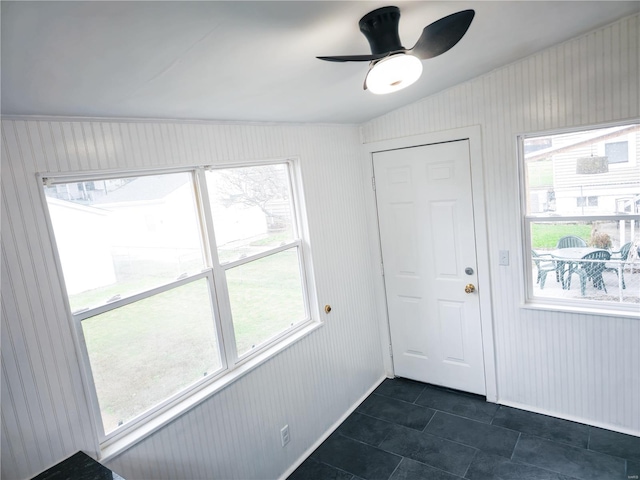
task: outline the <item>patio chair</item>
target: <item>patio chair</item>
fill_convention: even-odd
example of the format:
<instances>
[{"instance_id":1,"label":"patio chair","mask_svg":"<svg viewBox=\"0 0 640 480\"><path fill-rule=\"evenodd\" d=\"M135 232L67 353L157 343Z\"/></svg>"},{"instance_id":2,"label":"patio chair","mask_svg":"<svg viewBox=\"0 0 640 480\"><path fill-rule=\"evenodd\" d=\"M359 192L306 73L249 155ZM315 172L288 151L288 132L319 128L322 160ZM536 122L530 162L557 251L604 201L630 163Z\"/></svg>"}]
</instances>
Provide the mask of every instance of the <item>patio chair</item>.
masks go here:
<instances>
[{"instance_id":1,"label":"patio chair","mask_svg":"<svg viewBox=\"0 0 640 480\"><path fill-rule=\"evenodd\" d=\"M587 243L582 238L575 236L569 235L571 236L565 236L559 239L555 249L585 247L586 247Z\"/></svg>"},{"instance_id":2,"label":"patio chair","mask_svg":"<svg viewBox=\"0 0 640 480\"><path fill-rule=\"evenodd\" d=\"M569 290L571 286L571 277L574 272L580 276L581 295L585 297L587 279L591 278L594 287L598 289L603 289L607 294L606 286L603 279L602 274L606 266L606 261L610 260L610 252L603 250L598 250L584 256L579 260L572 264L569 269L567 275L566 288ZM597 260L595 263L593 260Z\"/></svg>"},{"instance_id":3,"label":"patio chair","mask_svg":"<svg viewBox=\"0 0 640 480\"><path fill-rule=\"evenodd\" d=\"M550 259L554 258L549 254L539 254L532 250L532 258L537 269L537 278L536 283L540 283L540 288L544 289L547 273L556 271L556 262Z\"/></svg>"},{"instance_id":4,"label":"patio chair","mask_svg":"<svg viewBox=\"0 0 640 480\"><path fill-rule=\"evenodd\" d=\"M628 259L630 253L632 242L628 242L621 247L619 251L615 251L611 252L611 260L614 260L624 262ZM605 268L604 271L614 271L617 275L620 273L622 288L626 289L624 277L624 263L620 265L617 263L611 263L609 264L605 264Z\"/></svg>"}]
</instances>

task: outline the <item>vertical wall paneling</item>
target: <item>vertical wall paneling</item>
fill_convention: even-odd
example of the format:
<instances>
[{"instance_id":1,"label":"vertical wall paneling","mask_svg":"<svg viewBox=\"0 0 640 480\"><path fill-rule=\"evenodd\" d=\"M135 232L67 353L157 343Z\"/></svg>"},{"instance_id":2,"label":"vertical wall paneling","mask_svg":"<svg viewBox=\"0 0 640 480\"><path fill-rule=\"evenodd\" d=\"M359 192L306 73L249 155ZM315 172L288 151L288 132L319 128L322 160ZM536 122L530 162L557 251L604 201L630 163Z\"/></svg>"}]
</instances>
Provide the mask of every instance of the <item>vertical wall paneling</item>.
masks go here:
<instances>
[{"instance_id":1,"label":"vertical wall paneling","mask_svg":"<svg viewBox=\"0 0 640 480\"><path fill-rule=\"evenodd\" d=\"M358 127L352 126L288 126L157 121L153 122L58 119L2 119L2 408L2 479L27 479L79 449L96 456L97 448L70 325L62 298L62 289L53 256L36 172L75 172L221 163L299 157L319 304L331 303L332 315L316 312L325 325L107 463L128 479L275 478L282 474L383 375L368 245ZM280 444L280 427L289 424L292 440L284 449Z\"/></svg>"},{"instance_id":2,"label":"vertical wall paneling","mask_svg":"<svg viewBox=\"0 0 640 480\"><path fill-rule=\"evenodd\" d=\"M281 474L381 377L383 366L377 319L378 267L369 255L367 202L370 197L359 144L471 126L481 125L498 387L501 402L636 434L640 434L640 377L640 322L633 319L521 309L519 301L523 283L517 255L520 245L515 135L522 133L616 121L640 117L639 16L635 15L450 89L357 127L56 119L2 121L1 209L2 277L2 479L28 478L79 449L97 455L95 435L46 226L35 173L147 168L300 157L319 304L331 303L333 310L321 328L109 462L110 466L129 479L230 478L274 478ZM496 260L500 249L512 251L511 267L499 267ZM292 441L285 449L280 446L279 429L289 423Z\"/></svg>"},{"instance_id":3,"label":"vertical wall paneling","mask_svg":"<svg viewBox=\"0 0 640 480\"><path fill-rule=\"evenodd\" d=\"M369 122L361 126L361 137L365 144L413 135L435 132L440 128L460 128L479 124L482 130L483 159L485 166L485 184L499 396L501 402L634 434L640 436L640 402L633 402L640 394L640 352L640 320L627 318L521 309L522 262L513 252L521 252L516 143L516 136L522 133L569 128L638 118L640 114L639 29L640 15L633 15L590 33L539 53ZM498 266L498 250L511 250L512 260L510 267Z\"/></svg>"}]
</instances>

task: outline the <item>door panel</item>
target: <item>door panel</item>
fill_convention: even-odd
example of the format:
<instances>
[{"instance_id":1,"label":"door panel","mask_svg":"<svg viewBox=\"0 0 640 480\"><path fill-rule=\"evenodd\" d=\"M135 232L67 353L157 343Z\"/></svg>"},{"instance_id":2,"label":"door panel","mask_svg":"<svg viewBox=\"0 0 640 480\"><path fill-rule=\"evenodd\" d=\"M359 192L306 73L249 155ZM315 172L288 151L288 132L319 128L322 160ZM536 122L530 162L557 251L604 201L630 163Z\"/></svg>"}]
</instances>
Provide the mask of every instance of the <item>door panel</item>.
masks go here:
<instances>
[{"instance_id":1,"label":"door panel","mask_svg":"<svg viewBox=\"0 0 640 480\"><path fill-rule=\"evenodd\" d=\"M484 369L477 275L474 226L468 140L374 153L373 158L378 213L395 375L485 395ZM476 292L469 294L464 291L467 283L475 284ZM472 276L465 273L467 266L473 269Z\"/></svg>"}]
</instances>

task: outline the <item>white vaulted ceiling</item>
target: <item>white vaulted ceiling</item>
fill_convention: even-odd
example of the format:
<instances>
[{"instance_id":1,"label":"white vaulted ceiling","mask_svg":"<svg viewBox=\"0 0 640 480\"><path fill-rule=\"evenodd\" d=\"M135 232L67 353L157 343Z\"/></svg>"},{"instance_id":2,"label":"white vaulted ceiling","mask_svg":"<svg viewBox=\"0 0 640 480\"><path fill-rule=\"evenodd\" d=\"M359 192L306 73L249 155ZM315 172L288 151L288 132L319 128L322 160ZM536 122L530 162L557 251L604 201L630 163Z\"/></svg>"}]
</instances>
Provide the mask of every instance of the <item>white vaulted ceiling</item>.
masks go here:
<instances>
[{"instance_id":1,"label":"white vaulted ceiling","mask_svg":"<svg viewBox=\"0 0 640 480\"><path fill-rule=\"evenodd\" d=\"M594 1L476 1L450 2L306 1L100 2L2 2L2 113L9 115L49 115L294 122L360 123L640 10L640 2ZM333 63L317 60L315 56L370 53L368 43L358 28L358 20L370 10L391 4L401 7L400 34L404 47L411 48L426 25L448 14L473 7L477 14L467 34L452 50L436 58L424 61L423 78L406 90L385 96L376 96L362 89L367 63Z\"/></svg>"}]
</instances>

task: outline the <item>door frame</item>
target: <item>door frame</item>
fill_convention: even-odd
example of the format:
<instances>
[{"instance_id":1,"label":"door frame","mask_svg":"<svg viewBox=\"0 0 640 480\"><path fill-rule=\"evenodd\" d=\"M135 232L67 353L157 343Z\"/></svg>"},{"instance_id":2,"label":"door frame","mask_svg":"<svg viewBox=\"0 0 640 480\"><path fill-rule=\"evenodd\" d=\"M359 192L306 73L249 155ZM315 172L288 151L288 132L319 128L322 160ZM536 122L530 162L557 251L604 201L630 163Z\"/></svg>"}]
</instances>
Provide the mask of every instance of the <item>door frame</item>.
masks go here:
<instances>
[{"instance_id":1,"label":"door frame","mask_svg":"<svg viewBox=\"0 0 640 480\"><path fill-rule=\"evenodd\" d=\"M481 126L472 126L363 144L366 159L365 176L371 188L365 188L371 257L374 267L374 290L376 297L376 305L385 373L390 377L394 376L389 320L384 279L382 272L382 254L375 193L373 187L374 172L373 167L373 153L461 140L469 140L472 198L474 218L478 275L478 289L482 334L482 343L487 401L498 402L498 396L493 321L491 298L491 283L488 235L485 202Z\"/></svg>"}]
</instances>

